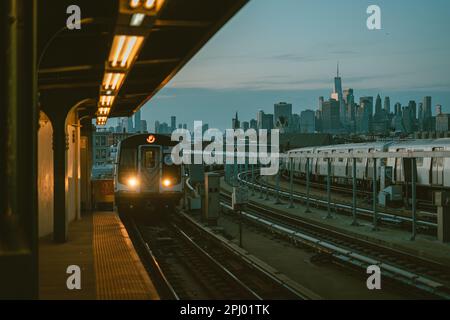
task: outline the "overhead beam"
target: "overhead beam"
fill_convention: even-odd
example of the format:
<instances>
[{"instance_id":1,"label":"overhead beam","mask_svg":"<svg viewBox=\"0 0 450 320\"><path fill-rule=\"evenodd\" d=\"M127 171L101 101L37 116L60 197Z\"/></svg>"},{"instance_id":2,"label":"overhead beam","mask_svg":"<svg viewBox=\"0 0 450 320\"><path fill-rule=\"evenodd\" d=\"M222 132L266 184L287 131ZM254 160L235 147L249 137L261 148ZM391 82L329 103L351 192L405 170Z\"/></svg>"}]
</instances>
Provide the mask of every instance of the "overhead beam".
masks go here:
<instances>
[{"instance_id":1,"label":"overhead beam","mask_svg":"<svg viewBox=\"0 0 450 320\"><path fill-rule=\"evenodd\" d=\"M212 23L211 21L199 20L175 20L157 19L155 22L154 26L159 27L187 27L204 28L209 27Z\"/></svg>"}]
</instances>

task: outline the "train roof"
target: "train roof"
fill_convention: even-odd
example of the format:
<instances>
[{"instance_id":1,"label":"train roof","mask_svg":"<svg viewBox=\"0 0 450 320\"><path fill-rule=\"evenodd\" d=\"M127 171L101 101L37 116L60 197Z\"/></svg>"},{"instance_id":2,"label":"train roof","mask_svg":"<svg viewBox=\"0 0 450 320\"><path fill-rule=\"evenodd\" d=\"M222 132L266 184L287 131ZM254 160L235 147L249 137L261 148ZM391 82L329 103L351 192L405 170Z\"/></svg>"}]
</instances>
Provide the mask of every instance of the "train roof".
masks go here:
<instances>
[{"instance_id":1,"label":"train roof","mask_svg":"<svg viewBox=\"0 0 450 320\"><path fill-rule=\"evenodd\" d=\"M331 150L354 149L366 149L372 148L379 149L387 147L394 142L391 141L387 142L383 141L383 142L378 141L376 142L355 143L351 144L342 144L323 146L304 148L290 150L289 152L301 152L314 150L321 151Z\"/></svg>"},{"instance_id":2,"label":"train roof","mask_svg":"<svg viewBox=\"0 0 450 320\"><path fill-rule=\"evenodd\" d=\"M120 148L127 147L136 147L140 145L154 145L171 146L175 146L180 142L171 140L171 136L167 135L148 133L144 134L137 134L126 138L120 141Z\"/></svg>"},{"instance_id":3,"label":"train roof","mask_svg":"<svg viewBox=\"0 0 450 320\"><path fill-rule=\"evenodd\" d=\"M446 147L450 147L450 138L444 138L442 139L430 139L412 140L398 141L391 145L391 147L398 147L405 148L412 147L419 148Z\"/></svg>"},{"instance_id":4,"label":"train roof","mask_svg":"<svg viewBox=\"0 0 450 320\"><path fill-rule=\"evenodd\" d=\"M444 138L440 139L425 139L413 140L391 141L382 141L361 143L345 144L311 147L305 148L293 149L288 152L302 152L314 150L320 151L333 150L339 150L374 148L379 149L387 147L392 148L399 147L403 148L414 147L420 147L424 148L429 147L446 147L450 148L450 138Z\"/></svg>"}]
</instances>

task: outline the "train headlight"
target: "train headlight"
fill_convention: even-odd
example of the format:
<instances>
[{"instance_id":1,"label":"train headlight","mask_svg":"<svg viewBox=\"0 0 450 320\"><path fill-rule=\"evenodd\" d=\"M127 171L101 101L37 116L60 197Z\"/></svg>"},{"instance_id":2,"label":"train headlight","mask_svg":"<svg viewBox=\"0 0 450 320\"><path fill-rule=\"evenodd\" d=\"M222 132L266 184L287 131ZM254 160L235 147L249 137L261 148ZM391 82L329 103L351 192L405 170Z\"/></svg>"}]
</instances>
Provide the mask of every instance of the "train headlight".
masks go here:
<instances>
[{"instance_id":1,"label":"train headlight","mask_svg":"<svg viewBox=\"0 0 450 320\"><path fill-rule=\"evenodd\" d=\"M167 179L163 179L162 183L164 187L170 187L172 185L172 181L170 179L166 178Z\"/></svg>"},{"instance_id":2,"label":"train headlight","mask_svg":"<svg viewBox=\"0 0 450 320\"><path fill-rule=\"evenodd\" d=\"M138 186L139 184L139 183L138 179L134 177L130 177L127 181L127 185L130 187L134 188Z\"/></svg>"}]
</instances>

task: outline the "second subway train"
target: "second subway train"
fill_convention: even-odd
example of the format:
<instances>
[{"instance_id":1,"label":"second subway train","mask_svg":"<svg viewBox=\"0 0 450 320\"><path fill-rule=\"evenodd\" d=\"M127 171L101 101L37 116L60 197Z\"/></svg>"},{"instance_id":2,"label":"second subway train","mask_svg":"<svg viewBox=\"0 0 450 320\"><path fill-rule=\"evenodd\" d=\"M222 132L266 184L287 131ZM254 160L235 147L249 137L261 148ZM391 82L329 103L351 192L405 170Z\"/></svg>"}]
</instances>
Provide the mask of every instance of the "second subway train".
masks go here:
<instances>
[{"instance_id":1,"label":"second subway train","mask_svg":"<svg viewBox=\"0 0 450 320\"><path fill-rule=\"evenodd\" d=\"M314 147L295 149L288 152L289 155L304 154L334 154L354 152L367 152L371 153L382 152L421 151L427 151L431 153L438 151L450 151L450 139L431 139L429 140L413 140L349 144ZM429 157L416 159L417 173L417 189L419 199L431 201L433 192L445 189L450 189L450 158ZM341 158L335 158L331 160L331 174L333 183L338 185L351 186L352 182L352 175L353 159ZM405 182L405 176L404 163L401 158L389 158L382 161L377 161L377 177L380 178L381 166L385 166L390 168L392 173L391 182L394 185L403 186L403 192L408 193ZM373 160L366 158L358 158L356 161L356 177L359 188L370 189L372 185L373 175ZM320 182L326 181L328 169L327 160L323 159L311 159L310 163L311 177L313 181ZM298 158L293 161L294 178L304 178L306 171L306 158ZM289 171L289 166L285 166L286 170Z\"/></svg>"}]
</instances>

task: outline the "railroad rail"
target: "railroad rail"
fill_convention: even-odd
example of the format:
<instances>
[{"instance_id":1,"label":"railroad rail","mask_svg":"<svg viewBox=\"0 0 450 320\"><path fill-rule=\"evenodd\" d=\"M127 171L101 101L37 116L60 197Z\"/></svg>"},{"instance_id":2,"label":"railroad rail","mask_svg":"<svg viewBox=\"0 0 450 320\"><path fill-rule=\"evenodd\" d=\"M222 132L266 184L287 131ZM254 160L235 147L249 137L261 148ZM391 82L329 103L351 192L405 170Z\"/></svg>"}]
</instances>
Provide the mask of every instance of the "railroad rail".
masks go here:
<instances>
[{"instance_id":1,"label":"railroad rail","mask_svg":"<svg viewBox=\"0 0 450 320\"><path fill-rule=\"evenodd\" d=\"M223 238L206 229L197 222L182 212L171 214L170 219L159 221L158 225L151 226L137 225L133 220L125 225L131 226L132 239L137 242L137 247L145 250L138 250L150 273L156 280L157 290L162 292L162 299L214 299L247 300L285 299L292 300L321 299L317 295L280 274L235 248Z\"/></svg>"},{"instance_id":2,"label":"railroad rail","mask_svg":"<svg viewBox=\"0 0 450 320\"><path fill-rule=\"evenodd\" d=\"M370 265L376 265L380 267L384 275L398 283L420 290L433 297L445 299L450 299L450 273L448 266L395 249L361 239L326 227L289 214L280 210L264 207L263 205L250 202L246 210L242 211L242 216L249 221L287 237L295 243L301 243L308 246L321 253L329 254L334 259L344 264L359 268L366 268ZM222 193L225 201L220 204L227 210L231 210L230 204L230 194Z\"/></svg>"}]
</instances>

